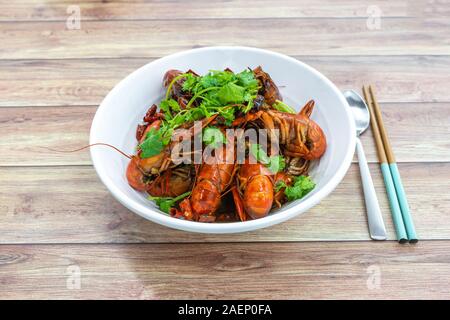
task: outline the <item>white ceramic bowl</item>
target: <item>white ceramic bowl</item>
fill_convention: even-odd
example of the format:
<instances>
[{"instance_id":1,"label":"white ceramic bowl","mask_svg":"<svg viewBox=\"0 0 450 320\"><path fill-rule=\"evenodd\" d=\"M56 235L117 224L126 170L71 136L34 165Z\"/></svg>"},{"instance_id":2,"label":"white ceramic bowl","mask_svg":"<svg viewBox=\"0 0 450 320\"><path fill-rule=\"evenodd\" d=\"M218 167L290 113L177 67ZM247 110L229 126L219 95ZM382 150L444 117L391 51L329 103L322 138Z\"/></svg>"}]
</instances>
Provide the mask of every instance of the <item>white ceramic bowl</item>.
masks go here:
<instances>
[{"instance_id":1,"label":"white ceramic bowl","mask_svg":"<svg viewBox=\"0 0 450 320\"><path fill-rule=\"evenodd\" d=\"M264 218L243 222L221 223L204 223L180 220L162 213L154 203L146 199L145 194L137 192L128 185L125 175L128 159L106 147L91 147L91 155L94 166L100 178L116 199L129 209L145 218L166 226L187 231L209 233L232 233L258 229L276 224L303 213L327 196L339 183L350 166L355 147L354 123L349 108L344 97L334 84L313 68L293 58L274 52L249 47L207 47L178 53L154 61L136 70L113 88L100 105L95 115L90 132L90 143L102 142L111 144L132 155L136 146L135 133L136 127L151 104L159 102L163 95L162 79L165 72L170 69L193 70L202 75L211 69L221 70L228 67L235 71L240 71L248 67L253 68L260 65L269 73L279 87L284 101L298 110L310 99L315 99L316 105L312 117L322 128L326 134L328 146L324 156L312 165L310 175L316 183L316 188L304 198L287 204Z\"/></svg>"}]
</instances>

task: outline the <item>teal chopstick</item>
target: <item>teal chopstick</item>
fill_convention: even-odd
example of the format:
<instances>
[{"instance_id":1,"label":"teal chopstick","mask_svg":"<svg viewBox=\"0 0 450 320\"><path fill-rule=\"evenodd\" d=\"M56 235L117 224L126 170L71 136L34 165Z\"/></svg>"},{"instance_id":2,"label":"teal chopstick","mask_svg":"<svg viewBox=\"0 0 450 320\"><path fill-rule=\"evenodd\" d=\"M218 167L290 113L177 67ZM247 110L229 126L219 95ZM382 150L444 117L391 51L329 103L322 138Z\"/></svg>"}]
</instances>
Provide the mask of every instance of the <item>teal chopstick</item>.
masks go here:
<instances>
[{"instance_id":1,"label":"teal chopstick","mask_svg":"<svg viewBox=\"0 0 450 320\"><path fill-rule=\"evenodd\" d=\"M396 194L402 215L404 227L405 227L407 236L410 243L418 243L418 238L415 229L412 217L410 213L409 207L406 196L400 176L393 151L383 122L380 108L373 92L373 88L369 85L370 98L371 102L369 108L374 115L375 122L376 122L379 129L379 134L381 137L383 147L389 166L389 170L391 174ZM363 86L363 90L367 93L366 89Z\"/></svg>"},{"instance_id":2,"label":"teal chopstick","mask_svg":"<svg viewBox=\"0 0 450 320\"><path fill-rule=\"evenodd\" d=\"M390 163L389 166L392 177L397 195L398 201L399 202L406 231L410 243L417 243L418 239L412 217L410 213L409 207L405 192L403 186L398 168L396 163Z\"/></svg>"},{"instance_id":3,"label":"teal chopstick","mask_svg":"<svg viewBox=\"0 0 450 320\"><path fill-rule=\"evenodd\" d=\"M388 163L388 159L383 141L374 108L372 98L369 94L369 92L365 86L363 86L363 93L370 113L372 129L378 156L385 186L391 211L393 223L395 228L397 239L399 243L405 243L409 241L408 237L403 219L403 217L391 171Z\"/></svg>"},{"instance_id":4,"label":"teal chopstick","mask_svg":"<svg viewBox=\"0 0 450 320\"><path fill-rule=\"evenodd\" d=\"M403 219L395 187L391 173L389 165L386 163L381 163L381 169L386 189L390 206L393 221L397 237L397 239L400 243L404 243L408 241L408 238Z\"/></svg>"}]
</instances>

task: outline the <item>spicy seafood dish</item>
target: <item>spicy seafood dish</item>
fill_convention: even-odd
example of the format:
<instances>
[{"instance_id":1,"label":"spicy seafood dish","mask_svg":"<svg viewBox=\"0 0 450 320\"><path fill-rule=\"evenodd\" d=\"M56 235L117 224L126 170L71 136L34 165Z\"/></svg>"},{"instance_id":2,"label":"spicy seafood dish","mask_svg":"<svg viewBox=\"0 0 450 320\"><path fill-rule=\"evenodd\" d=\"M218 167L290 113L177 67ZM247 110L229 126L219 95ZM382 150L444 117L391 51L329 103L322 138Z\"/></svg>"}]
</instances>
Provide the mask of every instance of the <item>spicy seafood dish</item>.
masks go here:
<instances>
[{"instance_id":1,"label":"spicy seafood dish","mask_svg":"<svg viewBox=\"0 0 450 320\"><path fill-rule=\"evenodd\" d=\"M273 210L288 202L300 199L314 189L315 184L308 174L311 161L319 159L326 150L326 138L320 126L310 118L314 107L314 99L307 102L298 113L284 102L277 86L268 74L260 67L236 73L229 69L211 71L201 76L191 70L186 71L170 70L164 75L162 83L166 90L165 95L158 105L151 106L136 129L137 148L127 167L126 175L129 185L137 191L146 192L150 201L154 201L162 211L176 218L201 222L221 222L244 221L266 217Z\"/></svg>"}]
</instances>

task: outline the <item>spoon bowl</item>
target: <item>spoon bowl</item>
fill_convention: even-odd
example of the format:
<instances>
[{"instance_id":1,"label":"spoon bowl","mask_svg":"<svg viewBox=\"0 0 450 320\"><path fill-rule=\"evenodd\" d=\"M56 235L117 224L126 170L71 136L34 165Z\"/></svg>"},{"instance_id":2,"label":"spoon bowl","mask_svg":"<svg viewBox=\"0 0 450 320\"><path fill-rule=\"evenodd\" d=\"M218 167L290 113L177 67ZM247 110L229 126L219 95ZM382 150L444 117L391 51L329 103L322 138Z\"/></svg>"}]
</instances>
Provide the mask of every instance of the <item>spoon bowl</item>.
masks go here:
<instances>
[{"instance_id":1,"label":"spoon bowl","mask_svg":"<svg viewBox=\"0 0 450 320\"><path fill-rule=\"evenodd\" d=\"M370 124L370 113L366 104L364 100L358 93L353 90L348 90L343 93L350 107L355 121L356 131L357 136L359 136L366 131Z\"/></svg>"}]
</instances>

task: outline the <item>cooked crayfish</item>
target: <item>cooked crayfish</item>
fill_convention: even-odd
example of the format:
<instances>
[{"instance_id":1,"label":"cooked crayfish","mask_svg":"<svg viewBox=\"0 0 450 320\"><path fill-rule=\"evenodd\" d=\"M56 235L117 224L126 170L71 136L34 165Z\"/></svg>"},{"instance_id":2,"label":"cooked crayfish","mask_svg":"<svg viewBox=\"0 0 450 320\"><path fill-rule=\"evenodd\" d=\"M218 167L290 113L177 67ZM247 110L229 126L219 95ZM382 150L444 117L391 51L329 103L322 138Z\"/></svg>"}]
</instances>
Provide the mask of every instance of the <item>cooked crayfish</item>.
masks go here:
<instances>
[{"instance_id":1,"label":"cooked crayfish","mask_svg":"<svg viewBox=\"0 0 450 320\"><path fill-rule=\"evenodd\" d=\"M172 214L177 217L183 217L183 219L207 222L211 222L215 220L215 214L221 203L221 198L223 193L231 183L236 167L234 159L234 152L227 151L226 145L207 157L199 168L196 181L191 194L189 198L184 199L180 204L180 210L173 210Z\"/></svg>"},{"instance_id":2,"label":"cooked crayfish","mask_svg":"<svg viewBox=\"0 0 450 320\"><path fill-rule=\"evenodd\" d=\"M267 112L272 117L275 124L275 128L279 129L280 136L279 138L280 144L285 146L285 150L284 154L291 157L301 157L307 160L313 160L321 157L325 151L327 146L325 134L319 125L314 121L310 119L314 106L314 100L309 100L298 114L293 114L269 109Z\"/></svg>"},{"instance_id":3,"label":"cooked crayfish","mask_svg":"<svg viewBox=\"0 0 450 320\"><path fill-rule=\"evenodd\" d=\"M192 170L193 166L189 165L182 165L182 166L172 169L169 168L160 175L155 178L152 182L148 184L146 191L153 197L176 197L189 191L192 185Z\"/></svg>"},{"instance_id":4,"label":"cooked crayfish","mask_svg":"<svg viewBox=\"0 0 450 320\"><path fill-rule=\"evenodd\" d=\"M145 191L148 189L148 185L145 180L145 176L150 174L155 173L166 170L169 166L170 162L170 153L169 155L166 149L164 152L148 158L141 158L139 154L132 156L132 157L127 167L126 174L127 179L129 184L135 189L139 191ZM137 137L140 143L145 139L145 136L152 128L157 130L160 126L160 120L156 120L143 129L141 134L137 133Z\"/></svg>"},{"instance_id":5,"label":"cooked crayfish","mask_svg":"<svg viewBox=\"0 0 450 320\"><path fill-rule=\"evenodd\" d=\"M175 130L172 141L158 154L147 158L141 158L139 151L136 155L132 156L126 171L126 176L130 186L139 191L147 191L153 196L162 196L166 197L177 196L189 190L190 182L191 179L185 176L186 179L182 181L180 176L172 176L180 172L175 170L166 172L173 165L171 157L172 151L178 147L181 141L188 139L195 134L192 126L189 130ZM160 128L161 122L158 117L155 117L155 110L152 105L144 117L144 119L153 119L153 122L143 125L137 129L136 137L141 144L144 141L148 132L153 129L157 130ZM216 116L212 116L202 121L202 129L214 120ZM149 179L151 175L156 176L156 179Z\"/></svg>"},{"instance_id":6,"label":"cooked crayfish","mask_svg":"<svg viewBox=\"0 0 450 320\"><path fill-rule=\"evenodd\" d=\"M314 121L310 119L311 114L314 106L314 101L310 99L298 114L294 114L275 110L271 108L266 108L266 110L261 110L254 113L248 113L244 117L237 119L233 122L233 126L239 126L248 122L255 121L259 119L261 120L265 129L269 130L269 135L271 139L276 139L275 145L278 143L285 147L284 155L295 158L300 157L307 160L313 160L321 157L325 151L326 147L326 137L319 125Z\"/></svg>"},{"instance_id":7,"label":"cooked crayfish","mask_svg":"<svg viewBox=\"0 0 450 320\"><path fill-rule=\"evenodd\" d=\"M133 156L132 157L127 167L126 174L127 179L130 185L135 189L139 191L147 191L148 185L145 181L145 176L147 175L154 174L165 171L169 166L171 161L170 158L170 154L168 149L164 149L161 153L151 157L145 158L141 158L139 153ZM160 126L160 120L156 120L145 128L140 136L137 134L140 144L145 138L145 136L152 128L157 130Z\"/></svg>"}]
</instances>

